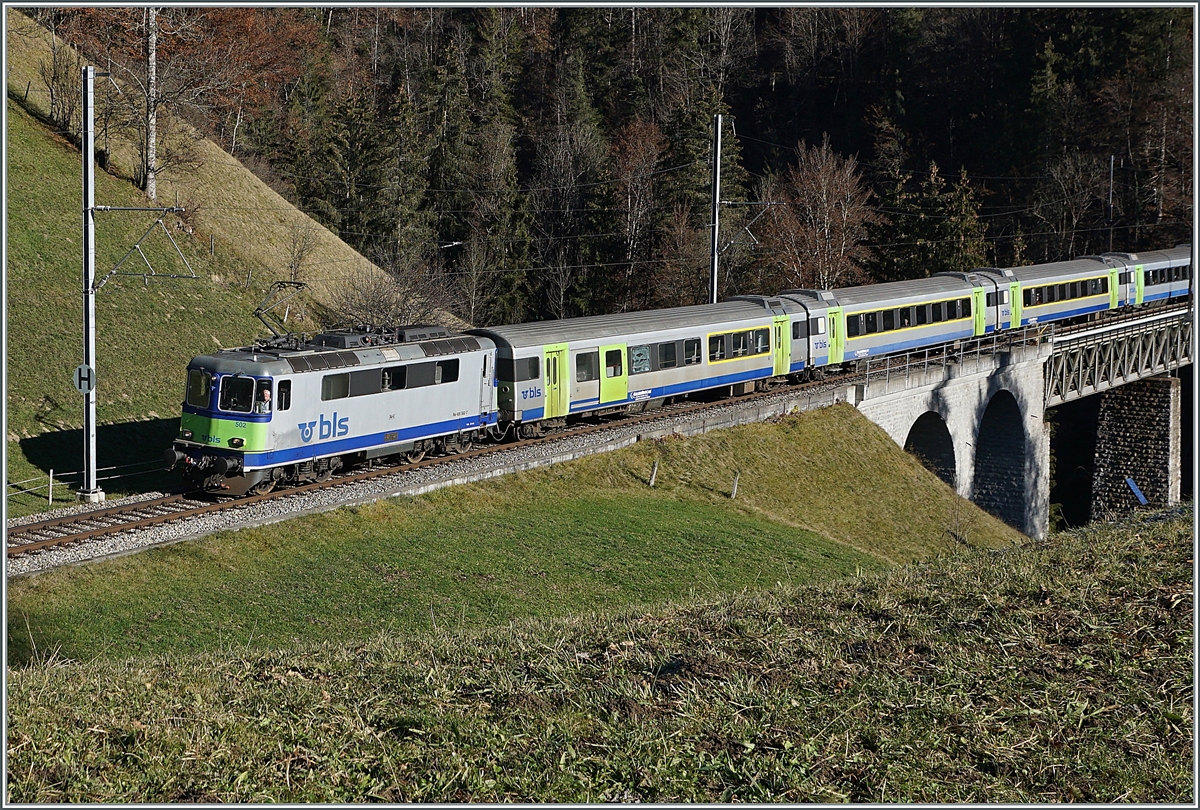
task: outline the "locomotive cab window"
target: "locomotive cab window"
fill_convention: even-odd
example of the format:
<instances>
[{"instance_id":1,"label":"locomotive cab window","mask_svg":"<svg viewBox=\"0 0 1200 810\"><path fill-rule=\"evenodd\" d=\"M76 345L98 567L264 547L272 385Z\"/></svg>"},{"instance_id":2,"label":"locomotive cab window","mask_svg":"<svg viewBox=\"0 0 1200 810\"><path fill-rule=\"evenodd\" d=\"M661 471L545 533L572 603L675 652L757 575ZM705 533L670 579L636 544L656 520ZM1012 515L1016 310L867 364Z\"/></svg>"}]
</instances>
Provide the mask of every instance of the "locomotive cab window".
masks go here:
<instances>
[{"instance_id":1,"label":"locomotive cab window","mask_svg":"<svg viewBox=\"0 0 1200 810\"><path fill-rule=\"evenodd\" d=\"M210 407L212 384L212 378L209 372L198 369L190 369L188 373L188 379L186 397L187 403L193 407L206 409Z\"/></svg>"},{"instance_id":2,"label":"locomotive cab window","mask_svg":"<svg viewBox=\"0 0 1200 810\"><path fill-rule=\"evenodd\" d=\"M254 412L263 414L270 413L273 407L272 400L272 381L267 379L257 381L257 390L254 402Z\"/></svg>"},{"instance_id":3,"label":"locomotive cab window","mask_svg":"<svg viewBox=\"0 0 1200 810\"><path fill-rule=\"evenodd\" d=\"M255 380L249 377L235 376L227 376L222 378L218 405L221 410L233 412L248 413L252 412L253 399L255 392Z\"/></svg>"},{"instance_id":4,"label":"locomotive cab window","mask_svg":"<svg viewBox=\"0 0 1200 810\"><path fill-rule=\"evenodd\" d=\"M278 382L277 387L277 404L276 406L279 411L285 411L290 409L292 385L292 380L283 380Z\"/></svg>"}]
</instances>

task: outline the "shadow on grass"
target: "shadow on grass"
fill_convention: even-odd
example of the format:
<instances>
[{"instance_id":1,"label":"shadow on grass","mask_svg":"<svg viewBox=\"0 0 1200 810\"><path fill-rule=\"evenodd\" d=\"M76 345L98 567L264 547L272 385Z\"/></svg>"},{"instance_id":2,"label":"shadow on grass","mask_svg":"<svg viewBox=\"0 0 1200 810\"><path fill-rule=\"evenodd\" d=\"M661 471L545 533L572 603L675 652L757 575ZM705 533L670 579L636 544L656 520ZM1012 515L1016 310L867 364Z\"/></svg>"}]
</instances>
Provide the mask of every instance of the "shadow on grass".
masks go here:
<instances>
[{"instance_id":1,"label":"shadow on grass","mask_svg":"<svg viewBox=\"0 0 1200 810\"><path fill-rule=\"evenodd\" d=\"M177 486L179 482L178 473L166 471L163 454L178 432L179 418L127 422L99 426L97 430L97 462L99 485L103 490L130 494L160 490ZM73 488L79 487L82 476L78 473L70 475L65 472L81 470L83 463L83 429L70 429L45 433L35 437L20 440L19 445L26 460L45 473L55 469L57 479L62 473Z\"/></svg>"}]
</instances>

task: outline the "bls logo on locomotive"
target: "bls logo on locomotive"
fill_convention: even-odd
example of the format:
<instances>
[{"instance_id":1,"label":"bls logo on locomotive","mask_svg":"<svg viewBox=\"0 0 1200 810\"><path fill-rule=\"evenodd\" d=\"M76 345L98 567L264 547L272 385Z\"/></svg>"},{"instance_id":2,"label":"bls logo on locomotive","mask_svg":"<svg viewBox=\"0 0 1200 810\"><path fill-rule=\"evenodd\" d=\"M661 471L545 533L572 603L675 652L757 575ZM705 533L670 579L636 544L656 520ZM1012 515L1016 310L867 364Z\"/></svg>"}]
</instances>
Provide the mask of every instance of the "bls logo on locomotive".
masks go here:
<instances>
[{"instance_id":1,"label":"bls logo on locomotive","mask_svg":"<svg viewBox=\"0 0 1200 810\"><path fill-rule=\"evenodd\" d=\"M336 411L329 420L322 413L319 417L319 421L312 421L305 423L297 423L300 431L302 442L306 443L312 440L315 427L319 427L318 439L323 440L347 435L349 431L348 424L348 417L339 418Z\"/></svg>"}]
</instances>

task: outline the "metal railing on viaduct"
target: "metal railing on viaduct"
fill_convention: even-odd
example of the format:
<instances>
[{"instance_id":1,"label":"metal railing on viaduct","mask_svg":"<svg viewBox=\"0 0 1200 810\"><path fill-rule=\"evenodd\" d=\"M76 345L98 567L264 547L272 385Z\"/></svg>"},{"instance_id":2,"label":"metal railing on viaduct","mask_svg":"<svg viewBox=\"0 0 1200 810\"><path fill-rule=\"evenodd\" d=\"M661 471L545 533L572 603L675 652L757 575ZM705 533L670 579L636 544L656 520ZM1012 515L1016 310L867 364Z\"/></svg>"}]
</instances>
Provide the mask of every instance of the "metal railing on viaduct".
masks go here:
<instances>
[{"instance_id":1,"label":"metal railing on viaduct","mask_svg":"<svg viewBox=\"0 0 1200 810\"><path fill-rule=\"evenodd\" d=\"M1124 384L1170 372L1193 362L1193 309L1189 302L1160 310L1131 314L1126 317L1057 331L1048 338L1054 349L1045 364L1045 407L1050 408Z\"/></svg>"}]
</instances>

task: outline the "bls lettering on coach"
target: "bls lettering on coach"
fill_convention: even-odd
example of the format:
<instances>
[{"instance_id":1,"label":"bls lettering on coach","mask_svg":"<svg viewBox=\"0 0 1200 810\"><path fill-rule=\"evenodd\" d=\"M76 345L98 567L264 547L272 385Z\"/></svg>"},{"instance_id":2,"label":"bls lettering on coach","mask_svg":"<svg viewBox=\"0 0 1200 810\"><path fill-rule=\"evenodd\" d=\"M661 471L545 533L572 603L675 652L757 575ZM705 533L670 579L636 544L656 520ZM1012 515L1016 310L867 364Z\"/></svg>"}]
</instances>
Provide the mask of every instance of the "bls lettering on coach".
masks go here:
<instances>
[{"instance_id":1,"label":"bls lettering on coach","mask_svg":"<svg viewBox=\"0 0 1200 810\"><path fill-rule=\"evenodd\" d=\"M302 442L306 443L312 440L314 432L314 428L318 428L318 439L323 440L347 435L349 431L348 424L348 417L339 418L336 410L330 419L321 414L318 421L312 421L305 423L297 423L300 431Z\"/></svg>"}]
</instances>

